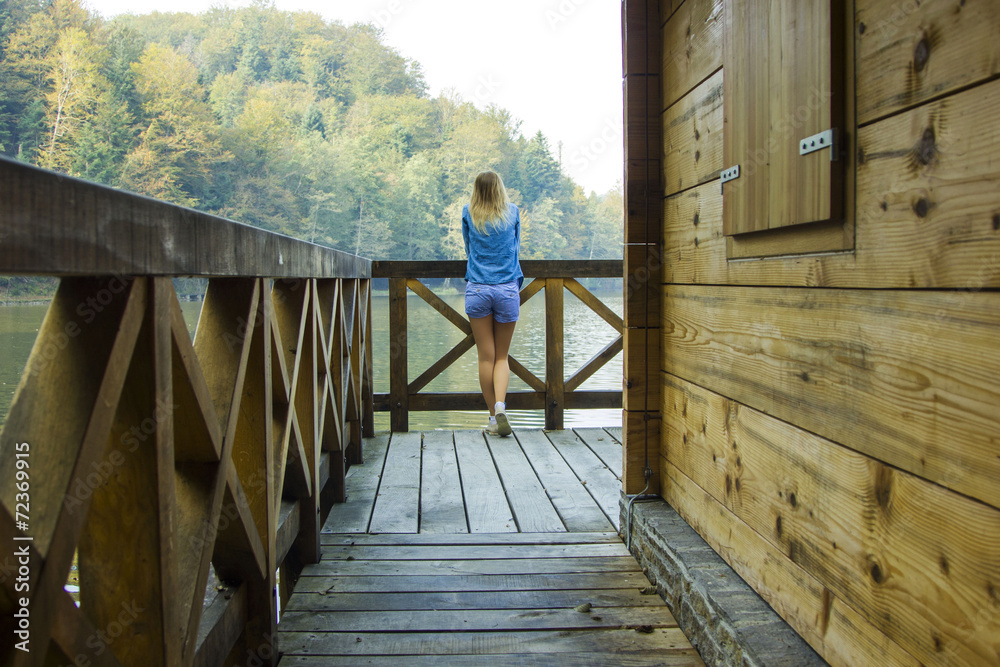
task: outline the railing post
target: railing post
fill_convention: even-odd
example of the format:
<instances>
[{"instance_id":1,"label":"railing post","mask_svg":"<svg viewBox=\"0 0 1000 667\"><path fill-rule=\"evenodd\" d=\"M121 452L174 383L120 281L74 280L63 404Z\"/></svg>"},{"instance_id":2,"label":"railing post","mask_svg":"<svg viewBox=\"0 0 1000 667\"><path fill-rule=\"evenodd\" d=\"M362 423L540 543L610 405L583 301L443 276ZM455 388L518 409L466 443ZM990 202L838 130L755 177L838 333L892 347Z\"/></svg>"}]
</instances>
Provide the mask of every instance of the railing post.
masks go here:
<instances>
[{"instance_id":1,"label":"railing post","mask_svg":"<svg viewBox=\"0 0 1000 667\"><path fill-rule=\"evenodd\" d=\"M390 309L390 421L391 431L397 433L408 432L408 385L407 332L407 290L405 278L390 278L389 283Z\"/></svg>"},{"instance_id":2,"label":"railing post","mask_svg":"<svg viewBox=\"0 0 1000 667\"><path fill-rule=\"evenodd\" d=\"M364 316L362 320L363 330L363 347L362 402L362 437L374 437L373 377L372 324L372 282L369 278L361 281L362 289L361 299L364 306Z\"/></svg>"},{"instance_id":3,"label":"railing post","mask_svg":"<svg viewBox=\"0 0 1000 667\"><path fill-rule=\"evenodd\" d=\"M564 297L563 292L564 282L562 278L547 278L545 287L546 299L546 399L545 416L546 428L550 430L562 430L564 421L564 338L563 334L564 312Z\"/></svg>"}]
</instances>

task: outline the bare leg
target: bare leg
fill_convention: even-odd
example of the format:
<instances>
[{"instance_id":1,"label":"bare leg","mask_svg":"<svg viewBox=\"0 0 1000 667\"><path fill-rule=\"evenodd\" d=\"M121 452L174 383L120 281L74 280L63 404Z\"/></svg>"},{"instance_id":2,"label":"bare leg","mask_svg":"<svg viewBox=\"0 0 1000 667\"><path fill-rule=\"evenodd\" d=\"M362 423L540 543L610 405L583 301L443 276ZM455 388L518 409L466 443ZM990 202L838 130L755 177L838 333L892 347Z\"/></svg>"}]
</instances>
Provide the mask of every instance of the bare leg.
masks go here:
<instances>
[{"instance_id":1,"label":"bare leg","mask_svg":"<svg viewBox=\"0 0 1000 667\"><path fill-rule=\"evenodd\" d=\"M492 315L481 318L469 318L477 348L480 385L491 416L495 415L494 406L496 399L496 392L494 386L495 349L494 336L494 323ZM506 393L506 384L503 389Z\"/></svg>"},{"instance_id":2,"label":"bare leg","mask_svg":"<svg viewBox=\"0 0 1000 667\"><path fill-rule=\"evenodd\" d=\"M509 359L509 351L516 323L517 322L503 323L494 322L493 331L495 360L493 374L493 387L495 399L490 405L496 402L506 403L506 396L510 378ZM488 402L490 397L486 397Z\"/></svg>"}]
</instances>

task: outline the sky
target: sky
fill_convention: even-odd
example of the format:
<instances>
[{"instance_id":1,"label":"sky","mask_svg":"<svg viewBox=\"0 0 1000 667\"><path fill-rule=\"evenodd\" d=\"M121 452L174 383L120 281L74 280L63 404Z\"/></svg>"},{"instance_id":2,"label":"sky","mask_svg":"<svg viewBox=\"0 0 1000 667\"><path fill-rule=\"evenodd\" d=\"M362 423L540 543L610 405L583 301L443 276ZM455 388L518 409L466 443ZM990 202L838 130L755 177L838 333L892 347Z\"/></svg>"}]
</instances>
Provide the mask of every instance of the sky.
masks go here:
<instances>
[{"instance_id":1,"label":"sky","mask_svg":"<svg viewBox=\"0 0 1000 667\"><path fill-rule=\"evenodd\" d=\"M620 0L507 0L501 3L473 0L273 0L278 10L311 11L342 23L371 22L384 29L385 42L407 58L420 62L432 96L450 89L482 108L493 103L510 111L521 123L521 132L528 138L541 129L548 139L557 160L562 141L562 169L588 191L605 192L622 180L623 165ZM201 12L212 6L247 6L251 0L144 0L142 12ZM136 12L134 0L83 0L86 6L107 18L121 13Z\"/></svg>"}]
</instances>

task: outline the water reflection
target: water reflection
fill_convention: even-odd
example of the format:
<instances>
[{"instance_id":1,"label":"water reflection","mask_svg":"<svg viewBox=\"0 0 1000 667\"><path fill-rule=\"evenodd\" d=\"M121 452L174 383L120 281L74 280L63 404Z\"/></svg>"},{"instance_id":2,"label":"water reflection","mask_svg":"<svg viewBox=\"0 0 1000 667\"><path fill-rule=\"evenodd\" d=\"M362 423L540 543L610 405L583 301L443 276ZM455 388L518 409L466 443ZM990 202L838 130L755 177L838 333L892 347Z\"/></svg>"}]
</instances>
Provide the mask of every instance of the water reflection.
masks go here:
<instances>
[{"instance_id":1,"label":"water reflection","mask_svg":"<svg viewBox=\"0 0 1000 667\"><path fill-rule=\"evenodd\" d=\"M45 305L0 307L0 344L4 352L0 357L0 426L5 419L25 365L47 309ZM409 376L410 382L464 338L464 334L412 293L408 299L409 323ZM566 290L564 313L565 376L569 377L618 334L611 327ZM545 311L543 290L523 306L512 344L512 355L544 382L545 370ZM389 351L388 295L373 296L373 349L375 392L389 392ZM476 352L472 349L421 391L427 392L479 392ZM486 423L485 403L482 411L410 412L410 430L444 428L479 428ZM588 426L621 426L621 410L566 410L565 427ZM620 354L582 384L582 390L620 390L622 383L622 358ZM511 411L513 426L541 428L544 424L544 413L540 411ZM190 333L194 332L201 303L183 302L181 308ZM598 294L606 305L621 316L622 297L619 291ZM449 293L438 289L442 298L459 312L463 312L463 296L459 293ZM376 413L376 429L389 430L389 413ZM514 375L509 391L528 391L530 387Z\"/></svg>"}]
</instances>

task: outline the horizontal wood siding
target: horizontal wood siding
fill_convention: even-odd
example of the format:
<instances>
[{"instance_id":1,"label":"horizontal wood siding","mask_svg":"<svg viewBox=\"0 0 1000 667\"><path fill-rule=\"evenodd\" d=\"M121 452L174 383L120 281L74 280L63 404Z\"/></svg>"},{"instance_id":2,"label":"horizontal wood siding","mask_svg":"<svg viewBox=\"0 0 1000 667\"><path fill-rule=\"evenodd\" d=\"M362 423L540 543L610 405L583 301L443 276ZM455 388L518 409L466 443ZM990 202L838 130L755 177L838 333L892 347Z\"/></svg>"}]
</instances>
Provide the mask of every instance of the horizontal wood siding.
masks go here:
<instances>
[{"instance_id":1,"label":"horizontal wood siding","mask_svg":"<svg viewBox=\"0 0 1000 667\"><path fill-rule=\"evenodd\" d=\"M835 665L979 665L1000 663L1000 378L1000 131L1000 46L1000 5L985 0L902 2L856 0L849 25L855 44L848 58L849 93L856 96L857 127L845 127L857 183L846 195L847 218L842 225L811 225L736 243L723 234L723 201L719 179L725 128L722 53L726 15L735 0L688 0L659 10L663 19L663 280L661 294L661 370L658 473L662 495L826 660ZM783 256L753 260L777 247ZM625 428L643 426L632 417Z\"/></svg>"}]
</instances>

